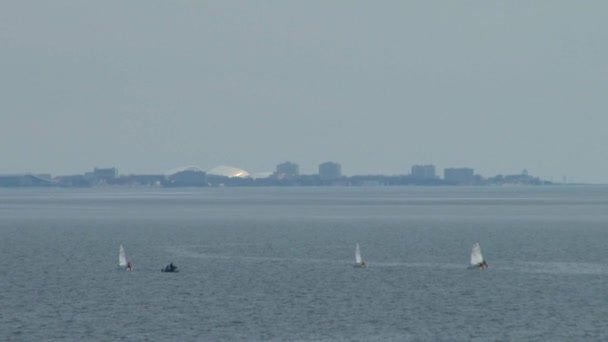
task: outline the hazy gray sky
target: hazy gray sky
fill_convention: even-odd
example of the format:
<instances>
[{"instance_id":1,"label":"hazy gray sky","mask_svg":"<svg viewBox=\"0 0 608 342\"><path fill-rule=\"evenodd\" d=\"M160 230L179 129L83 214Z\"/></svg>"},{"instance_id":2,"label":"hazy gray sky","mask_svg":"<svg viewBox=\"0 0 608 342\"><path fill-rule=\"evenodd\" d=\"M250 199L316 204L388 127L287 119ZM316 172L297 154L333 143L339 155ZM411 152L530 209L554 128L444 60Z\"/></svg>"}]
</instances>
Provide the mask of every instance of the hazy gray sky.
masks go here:
<instances>
[{"instance_id":1,"label":"hazy gray sky","mask_svg":"<svg viewBox=\"0 0 608 342\"><path fill-rule=\"evenodd\" d=\"M209 169L221 164L240 167L252 172L273 171L276 164L288 160L298 163L302 173L316 173L318 164L330 160L342 163L344 174L406 174L413 164L434 163L441 174L444 167L471 167L484 176L528 171L533 175L558 181L565 175L577 181L608 182L608 1L281 1L133 1L54 1L5 1L0 4L0 173L41 172L56 174L82 173L95 167L116 166L120 173L158 173L189 164Z\"/></svg>"}]
</instances>

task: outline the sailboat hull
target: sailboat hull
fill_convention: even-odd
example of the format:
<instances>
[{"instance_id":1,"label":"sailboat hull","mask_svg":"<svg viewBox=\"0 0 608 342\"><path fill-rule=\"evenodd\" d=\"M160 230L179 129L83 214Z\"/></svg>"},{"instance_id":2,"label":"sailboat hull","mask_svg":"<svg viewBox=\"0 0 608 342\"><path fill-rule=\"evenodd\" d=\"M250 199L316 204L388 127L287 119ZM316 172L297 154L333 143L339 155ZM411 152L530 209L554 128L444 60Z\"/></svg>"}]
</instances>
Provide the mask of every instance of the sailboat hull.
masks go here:
<instances>
[{"instance_id":1,"label":"sailboat hull","mask_svg":"<svg viewBox=\"0 0 608 342\"><path fill-rule=\"evenodd\" d=\"M367 266L368 265L364 262L360 262L362 263L355 263L353 266L356 268L366 268Z\"/></svg>"}]
</instances>

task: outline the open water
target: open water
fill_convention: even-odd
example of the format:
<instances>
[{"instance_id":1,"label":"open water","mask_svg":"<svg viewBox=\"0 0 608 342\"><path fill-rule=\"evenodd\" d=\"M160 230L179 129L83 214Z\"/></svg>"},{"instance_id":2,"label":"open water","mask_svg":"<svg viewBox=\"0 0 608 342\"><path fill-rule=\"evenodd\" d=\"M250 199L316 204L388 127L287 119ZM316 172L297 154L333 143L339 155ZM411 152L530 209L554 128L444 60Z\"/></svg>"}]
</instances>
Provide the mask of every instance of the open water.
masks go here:
<instances>
[{"instance_id":1,"label":"open water","mask_svg":"<svg viewBox=\"0 0 608 342\"><path fill-rule=\"evenodd\" d=\"M316 188L93 189L0 189L0 341L254 341L258 340L317 341L543 341L608 340L608 187L557 186L551 187L423 187ZM490 267L486 270L467 270L470 248L478 240ZM135 270L130 272L117 269L119 244L123 244ZM353 268L355 243L359 242L368 269ZM181 273L160 273L160 269L171 261L180 267Z\"/></svg>"}]
</instances>

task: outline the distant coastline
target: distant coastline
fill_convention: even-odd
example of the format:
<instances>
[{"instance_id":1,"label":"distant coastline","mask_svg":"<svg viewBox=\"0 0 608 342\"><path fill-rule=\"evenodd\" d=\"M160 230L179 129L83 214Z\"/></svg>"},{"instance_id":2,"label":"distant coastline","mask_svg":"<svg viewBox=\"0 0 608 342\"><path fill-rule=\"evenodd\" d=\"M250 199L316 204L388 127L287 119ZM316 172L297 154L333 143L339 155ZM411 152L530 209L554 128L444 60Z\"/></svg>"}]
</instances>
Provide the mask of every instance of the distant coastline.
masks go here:
<instances>
[{"instance_id":1,"label":"distant coastline","mask_svg":"<svg viewBox=\"0 0 608 342\"><path fill-rule=\"evenodd\" d=\"M223 174L208 173L195 167L178 170L170 174L141 174L119 175L116 168L96 168L91 172L76 175L52 176L48 174L30 174L0 175L0 187L58 187L71 188L117 186L132 187L238 187L331 186L509 186L525 185L534 186L555 185L555 183L529 175L526 170L519 174L485 177L473 173L473 168L445 169L443 178L436 176L434 166L430 165L415 165L412 169L412 173L405 175L358 175L348 176L342 175L340 164L329 162L320 165L318 174L300 175L297 164L287 162L277 165L276 171L268 175L254 177L241 169L226 167L222 169L231 171Z\"/></svg>"}]
</instances>

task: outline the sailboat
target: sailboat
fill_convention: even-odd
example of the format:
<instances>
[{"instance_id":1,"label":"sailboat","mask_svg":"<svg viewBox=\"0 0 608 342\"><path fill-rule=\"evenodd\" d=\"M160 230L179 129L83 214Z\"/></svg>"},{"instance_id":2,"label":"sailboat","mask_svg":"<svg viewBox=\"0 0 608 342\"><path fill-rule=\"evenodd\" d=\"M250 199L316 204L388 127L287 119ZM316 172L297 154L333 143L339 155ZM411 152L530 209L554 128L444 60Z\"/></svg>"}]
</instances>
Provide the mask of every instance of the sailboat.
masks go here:
<instances>
[{"instance_id":1,"label":"sailboat","mask_svg":"<svg viewBox=\"0 0 608 342\"><path fill-rule=\"evenodd\" d=\"M364 268L366 267L366 263L361 257L359 244L357 242L355 252L355 263L354 267L360 268Z\"/></svg>"},{"instance_id":2,"label":"sailboat","mask_svg":"<svg viewBox=\"0 0 608 342\"><path fill-rule=\"evenodd\" d=\"M483 269L488 267L487 263L485 261L482 256L481 249L479 243L475 243L472 248L471 253L470 268L478 268Z\"/></svg>"},{"instance_id":3,"label":"sailboat","mask_svg":"<svg viewBox=\"0 0 608 342\"><path fill-rule=\"evenodd\" d=\"M119 251L119 267L125 268L130 271L132 269L131 267L131 263L127 260L123 245L121 243Z\"/></svg>"}]
</instances>

